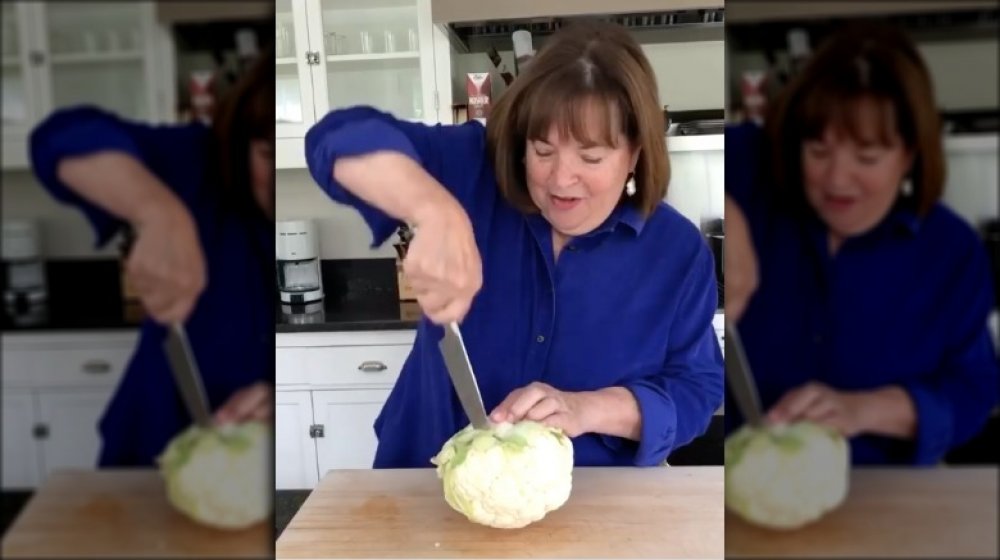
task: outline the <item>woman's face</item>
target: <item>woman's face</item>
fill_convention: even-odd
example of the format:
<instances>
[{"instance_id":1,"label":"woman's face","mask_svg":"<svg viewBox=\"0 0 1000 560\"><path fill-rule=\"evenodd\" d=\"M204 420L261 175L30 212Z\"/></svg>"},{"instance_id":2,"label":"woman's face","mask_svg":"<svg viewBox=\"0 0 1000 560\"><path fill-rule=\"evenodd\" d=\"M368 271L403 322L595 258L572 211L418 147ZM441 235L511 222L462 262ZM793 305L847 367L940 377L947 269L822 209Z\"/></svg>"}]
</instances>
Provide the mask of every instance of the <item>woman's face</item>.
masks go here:
<instances>
[{"instance_id":1,"label":"woman's face","mask_svg":"<svg viewBox=\"0 0 1000 560\"><path fill-rule=\"evenodd\" d=\"M552 125L545 139L527 140L525 160L527 184L530 196L545 218L558 233L570 237L585 234L595 229L607 219L619 201L628 175L634 169L639 153L639 149L632 149L624 135L619 131L616 146L594 145L561 135L558 126ZM603 130L596 130L599 119L587 118L588 137L601 139Z\"/></svg>"},{"instance_id":2,"label":"woman's face","mask_svg":"<svg viewBox=\"0 0 1000 560\"><path fill-rule=\"evenodd\" d=\"M801 154L806 198L836 237L845 238L862 234L874 228L888 214L898 195L902 181L909 170L913 159L912 154L906 149L898 132L893 131L888 145L876 142L860 142L843 131L828 126L821 138L803 141ZM870 138L876 138L875 134L864 134ZM874 118L862 122L875 123Z\"/></svg>"},{"instance_id":3,"label":"woman's face","mask_svg":"<svg viewBox=\"0 0 1000 560\"><path fill-rule=\"evenodd\" d=\"M250 173L252 185L252 193L255 200L264 212L268 219L274 219L274 150L271 142L267 140L252 140L250 144Z\"/></svg>"}]
</instances>

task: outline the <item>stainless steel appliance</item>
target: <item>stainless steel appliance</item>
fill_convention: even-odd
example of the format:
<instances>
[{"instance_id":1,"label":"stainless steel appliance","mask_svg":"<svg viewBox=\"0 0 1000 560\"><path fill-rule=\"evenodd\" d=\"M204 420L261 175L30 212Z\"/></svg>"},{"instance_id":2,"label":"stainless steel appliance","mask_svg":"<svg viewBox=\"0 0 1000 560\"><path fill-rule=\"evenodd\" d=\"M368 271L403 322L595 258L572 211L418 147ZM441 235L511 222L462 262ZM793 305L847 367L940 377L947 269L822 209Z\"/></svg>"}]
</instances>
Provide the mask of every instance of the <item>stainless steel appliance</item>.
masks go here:
<instances>
[{"instance_id":1,"label":"stainless steel appliance","mask_svg":"<svg viewBox=\"0 0 1000 560\"><path fill-rule=\"evenodd\" d=\"M323 300L323 292L316 224L309 220L288 220L276 222L276 231L277 283L281 302L291 304L303 304Z\"/></svg>"}]
</instances>

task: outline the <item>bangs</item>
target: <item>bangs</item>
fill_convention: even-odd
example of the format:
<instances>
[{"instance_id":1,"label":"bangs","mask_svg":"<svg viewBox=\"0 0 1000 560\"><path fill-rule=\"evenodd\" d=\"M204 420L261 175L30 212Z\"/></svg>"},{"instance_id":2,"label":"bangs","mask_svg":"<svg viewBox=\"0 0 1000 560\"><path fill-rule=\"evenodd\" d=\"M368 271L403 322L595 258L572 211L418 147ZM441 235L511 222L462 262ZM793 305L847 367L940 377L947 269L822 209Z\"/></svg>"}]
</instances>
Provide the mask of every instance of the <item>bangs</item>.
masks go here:
<instances>
[{"instance_id":1,"label":"bangs","mask_svg":"<svg viewBox=\"0 0 1000 560\"><path fill-rule=\"evenodd\" d=\"M861 145L877 145L890 146L895 138L903 137L897 126L896 111L893 103L890 99L862 93L854 94L826 89L818 89L802 104L802 111L798 119L801 124L801 138L811 140L820 139L829 127L841 137L849 138Z\"/></svg>"},{"instance_id":2,"label":"bangs","mask_svg":"<svg viewBox=\"0 0 1000 560\"><path fill-rule=\"evenodd\" d=\"M887 76L891 76L887 63L876 56L854 58L852 62L845 61L836 65L816 81L806 86L796 119L799 124L799 137L805 139L820 139L829 127L842 137L849 138L862 145L891 145L895 138L911 138L909 123L899 121L899 115L907 113L899 110L906 97L899 84Z\"/></svg>"},{"instance_id":3,"label":"bangs","mask_svg":"<svg viewBox=\"0 0 1000 560\"><path fill-rule=\"evenodd\" d=\"M621 115L633 115L624 95L605 84L592 72L581 72L568 70L554 73L539 82L534 90L525 94L524 107L519 113L515 128L527 139L547 141L550 130L553 124L562 138L572 138L585 146L599 146L618 147L619 134L624 134L629 141L634 140L636 127L634 123L622 123Z\"/></svg>"}]
</instances>

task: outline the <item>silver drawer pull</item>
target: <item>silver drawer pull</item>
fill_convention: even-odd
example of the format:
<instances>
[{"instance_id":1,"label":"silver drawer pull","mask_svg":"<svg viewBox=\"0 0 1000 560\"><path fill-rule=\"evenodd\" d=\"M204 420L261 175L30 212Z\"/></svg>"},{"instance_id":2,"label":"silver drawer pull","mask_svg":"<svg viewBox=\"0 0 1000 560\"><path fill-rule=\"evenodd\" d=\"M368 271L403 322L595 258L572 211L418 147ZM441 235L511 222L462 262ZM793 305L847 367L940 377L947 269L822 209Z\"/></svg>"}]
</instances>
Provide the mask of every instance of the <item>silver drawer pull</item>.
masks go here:
<instances>
[{"instance_id":1,"label":"silver drawer pull","mask_svg":"<svg viewBox=\"0 0 1000 560\"><path fill-rule=\"evenodd\" d=\"M111 369L111 365L107 361L101 360L91 360L83 364L82 368L85 373L92 374L101 374L108 373Z\"/></svg>"},{"instance_id":2,"label":"silver drawer pull","mask_svg":"<svg viewBox=\"0 0 1000 560\"><path fill-rule=\"evenodd\" d=\"M387 369L386 365L380 361L365 361L357 368L361 371L366 372L376 372L383 371Z\"/></svg>"}]
</instances>

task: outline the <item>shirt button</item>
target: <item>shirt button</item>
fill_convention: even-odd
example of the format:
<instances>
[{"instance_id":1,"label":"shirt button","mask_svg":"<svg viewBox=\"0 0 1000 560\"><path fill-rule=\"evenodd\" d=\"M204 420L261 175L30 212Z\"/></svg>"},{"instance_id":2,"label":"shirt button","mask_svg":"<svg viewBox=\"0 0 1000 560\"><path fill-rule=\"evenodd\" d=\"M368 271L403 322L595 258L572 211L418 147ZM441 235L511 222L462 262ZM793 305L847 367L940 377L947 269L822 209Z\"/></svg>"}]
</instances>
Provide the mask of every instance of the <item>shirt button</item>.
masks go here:
<instances>
[{"instance_id":1,"label":"shirt button","mask_svg":"<svg viewBox=\"0 0 1000 560\"><path fill-rule=\"evenodd\" d=\"M819 334L814 334L813 339L814 343L819 344L823 341L823 337Z\"/></svg>"},{"instance_id":2,"label":"shirt button","mask_svg":"<svg viewBox=\"0 0 1000 560\"><path fill-rule=\"evenodd\" d=\"M545 341L545 337L542 335L538 335L536 339L538 343L542 343Z\"/></svg>"}]
</instances>

